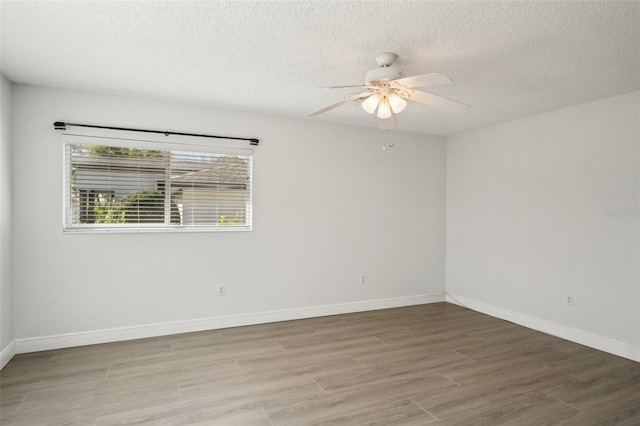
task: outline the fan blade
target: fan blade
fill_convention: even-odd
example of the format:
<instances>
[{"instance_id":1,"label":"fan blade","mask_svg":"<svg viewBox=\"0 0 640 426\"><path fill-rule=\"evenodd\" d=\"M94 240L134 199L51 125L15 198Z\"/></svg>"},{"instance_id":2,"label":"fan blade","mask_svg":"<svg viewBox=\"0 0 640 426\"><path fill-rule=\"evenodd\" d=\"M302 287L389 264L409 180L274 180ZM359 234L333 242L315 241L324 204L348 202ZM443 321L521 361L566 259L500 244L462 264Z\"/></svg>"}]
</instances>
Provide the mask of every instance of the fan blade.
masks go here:
<instances>
[{"instance_id":1,"label":"fan blade","mask_svg":"<svg viewBox=\"0 0 640 426\"><path fill-rule=\"evenodd\" d=\"M355 100L369 97L376 92L367 91L367 92L360 93L346 98L338 102L321 109L308 114L308 116L316 116L331 110L345 104Z\"/></svg>"},{"instance_id":2,"label":"fan blade","mask_svg":"<svg viewBox=\"0 0 640 426\"><path fill-rule=\"evenodd\" d=\"M398 79L394 81L401 85L409 88L420 87L432 86L437 85L447 85L453 83L449 78L443 75L436 73L427 74L414 76Z\"/></svg>"},{"instance_id":3,"label":"fan blade","mask_svg":"<svg viewBox=\"0 0 640 426\"><path fill-rule=\"evenodd\" d=\"M438 108L447 112L458 114L466 114L470 112L471 106L452 100L416 90L412 90L407 94L406 98L434 107Z\"/></svg>"}]
</instances>

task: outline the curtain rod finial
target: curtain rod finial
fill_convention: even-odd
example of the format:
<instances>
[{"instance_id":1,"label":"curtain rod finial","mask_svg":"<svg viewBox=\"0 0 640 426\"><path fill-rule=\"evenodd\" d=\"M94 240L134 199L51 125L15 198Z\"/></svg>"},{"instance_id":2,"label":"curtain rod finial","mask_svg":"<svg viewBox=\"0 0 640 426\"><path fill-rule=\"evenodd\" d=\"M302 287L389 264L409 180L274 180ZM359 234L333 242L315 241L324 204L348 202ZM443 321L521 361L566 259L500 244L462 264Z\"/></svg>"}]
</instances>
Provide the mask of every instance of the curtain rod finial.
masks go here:
<instances>
[{"instance_id":1,"label":"curtain rod finial","mask_svg":"<svg viewBox=\"0 0 640 426\"><path fill-rule=\"evenodd\" d=\"M57 130L66 130L66 124L63 122L54 122L54 129Z\"/></svg>"}]
</instances>

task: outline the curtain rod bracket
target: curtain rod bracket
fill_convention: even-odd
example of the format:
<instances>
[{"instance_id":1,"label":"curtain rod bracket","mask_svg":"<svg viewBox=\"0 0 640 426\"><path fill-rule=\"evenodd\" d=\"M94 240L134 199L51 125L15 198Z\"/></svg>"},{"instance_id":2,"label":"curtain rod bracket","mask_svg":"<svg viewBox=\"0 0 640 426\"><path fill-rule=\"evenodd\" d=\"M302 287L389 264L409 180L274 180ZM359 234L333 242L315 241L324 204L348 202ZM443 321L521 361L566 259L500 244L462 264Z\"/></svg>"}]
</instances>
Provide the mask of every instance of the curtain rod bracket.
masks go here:
<instances>
[{"instance_id":1,"label":"curtain rod bracket","mask_svg":"<svg viewBox=\"0 0 640 426\"><path fill-rule=\"evenodd\" d=\"M68 123L57 121L53 123L55 130L66 130L67 126L83 127L92 128L126 131L163 134L166 136L174 135L200 137L222 139L248 141L253 146L259 146L259 139L255 138L246 138L201 134L177 132L164 131L144 129L129 128L108 126L91 125L72 123Z\"/></svg>"}]
</instances>

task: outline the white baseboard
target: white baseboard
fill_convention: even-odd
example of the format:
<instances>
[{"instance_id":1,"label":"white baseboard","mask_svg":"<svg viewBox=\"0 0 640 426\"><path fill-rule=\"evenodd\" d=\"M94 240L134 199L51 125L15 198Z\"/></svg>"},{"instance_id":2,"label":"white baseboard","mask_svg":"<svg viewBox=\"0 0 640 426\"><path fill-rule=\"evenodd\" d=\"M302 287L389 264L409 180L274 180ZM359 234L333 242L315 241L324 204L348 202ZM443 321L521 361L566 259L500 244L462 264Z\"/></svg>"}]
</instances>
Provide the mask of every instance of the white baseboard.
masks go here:
<instances>
[{"instance_id":1,"label":"white baseboard","mask_svg":"<svg viewBox=\"0 0 640 426\"><path fill-rule=\"evenodd\" d=\"M2 370L6 365L16 354L16 344L15 340L9 343L0 353L0 370Z\"/></svg>"},{"instance_id":2,"label":"white baseboard","mask_svg":"<svg viewBox=\"0 0 640 426\"><path fill-rule=\"evenodd\" d=\"M92 331L22 339L16 339L14 348L14 352L19 354L64 348L137 339L192 332L291 320L399 307L440 302L446 301L443 293L394 298L292 309L191 320Z\"/></svg>"},{"instance_id":3,"label":"white baseboard","mask_svg":"<svg viewBox=\"0 0 640 426\"><path fill-rule=\"evenodd\" d=\"M480 301L445 292L447 302L453 303L485 314L505 320L570 341L606 352L629 359L640 362L640 348L632 345L580 330L506 309Z\"/></svg>"}]
</instances>

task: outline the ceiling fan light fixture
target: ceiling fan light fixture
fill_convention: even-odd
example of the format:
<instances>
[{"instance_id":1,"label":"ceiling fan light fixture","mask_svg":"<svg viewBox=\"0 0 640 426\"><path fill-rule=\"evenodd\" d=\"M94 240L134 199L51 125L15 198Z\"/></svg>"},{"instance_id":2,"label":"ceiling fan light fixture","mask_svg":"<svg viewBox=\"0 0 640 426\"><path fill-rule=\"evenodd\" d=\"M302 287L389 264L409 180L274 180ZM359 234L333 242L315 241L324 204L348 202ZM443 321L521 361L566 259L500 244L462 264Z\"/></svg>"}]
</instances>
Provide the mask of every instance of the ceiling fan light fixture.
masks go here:
<instances>
[{"instance_id":1,"label":"ceiling fan light fixture","mask_svg":"<svg viewBox=\"0 0 640 426\"><path fill-rule=\"evenodd\" d=\"M379 93L375 93L362 102L362 106L365 111L370 114L373 114L376 110L380 102L381 96Z\"/></svg>"},{"instance_id":2,"label":"ceiling fan light fixture","mask_svg":"<svg viewBox=\"0 0 640 426\"><path fill-rule=\"evenodd\" d=\"M393 114L389 101L385 96L380 102L378 109L377 117L381 118L382 119L390 118Z\"/></svg>"},{"instance_id":3,"label":"ceiling fan light fixture","mask_svg":"<svg viewBox=\"0 0 640 426\"><path fill-rule=\"evenodd\" d=\"M470 106L460 102L415 89L417 87L453 84L448 77L437 73L433 73L404 77L404 73L394 64L399 55L391 52L383 52L375 56L378 67L366 73L364 85L334 86L329 88L336 89L360 87L366 90L361 93L355 94L328 106L307 115L312 116L319 115L353 101L359 101L366 112L370 114L377 112L377 116L383 120L391 118L395 120L395 116L406 108L407 100L413 101L451 113L460 114L466 114L470 112Z\"/></svg>"},{"instance_id":4,"label":"ceiling fan light fixture","mask_svg":"<svg viewBox=\"0 0 640 426\"><path fill-rule=\"evenodd\" d=\"M394 93L391 93L387 95L387 96L390 106L393 112L393 113L397 114L403 111L407 105L407 102L398 95Z\"/></svg>"}]
</instances>

